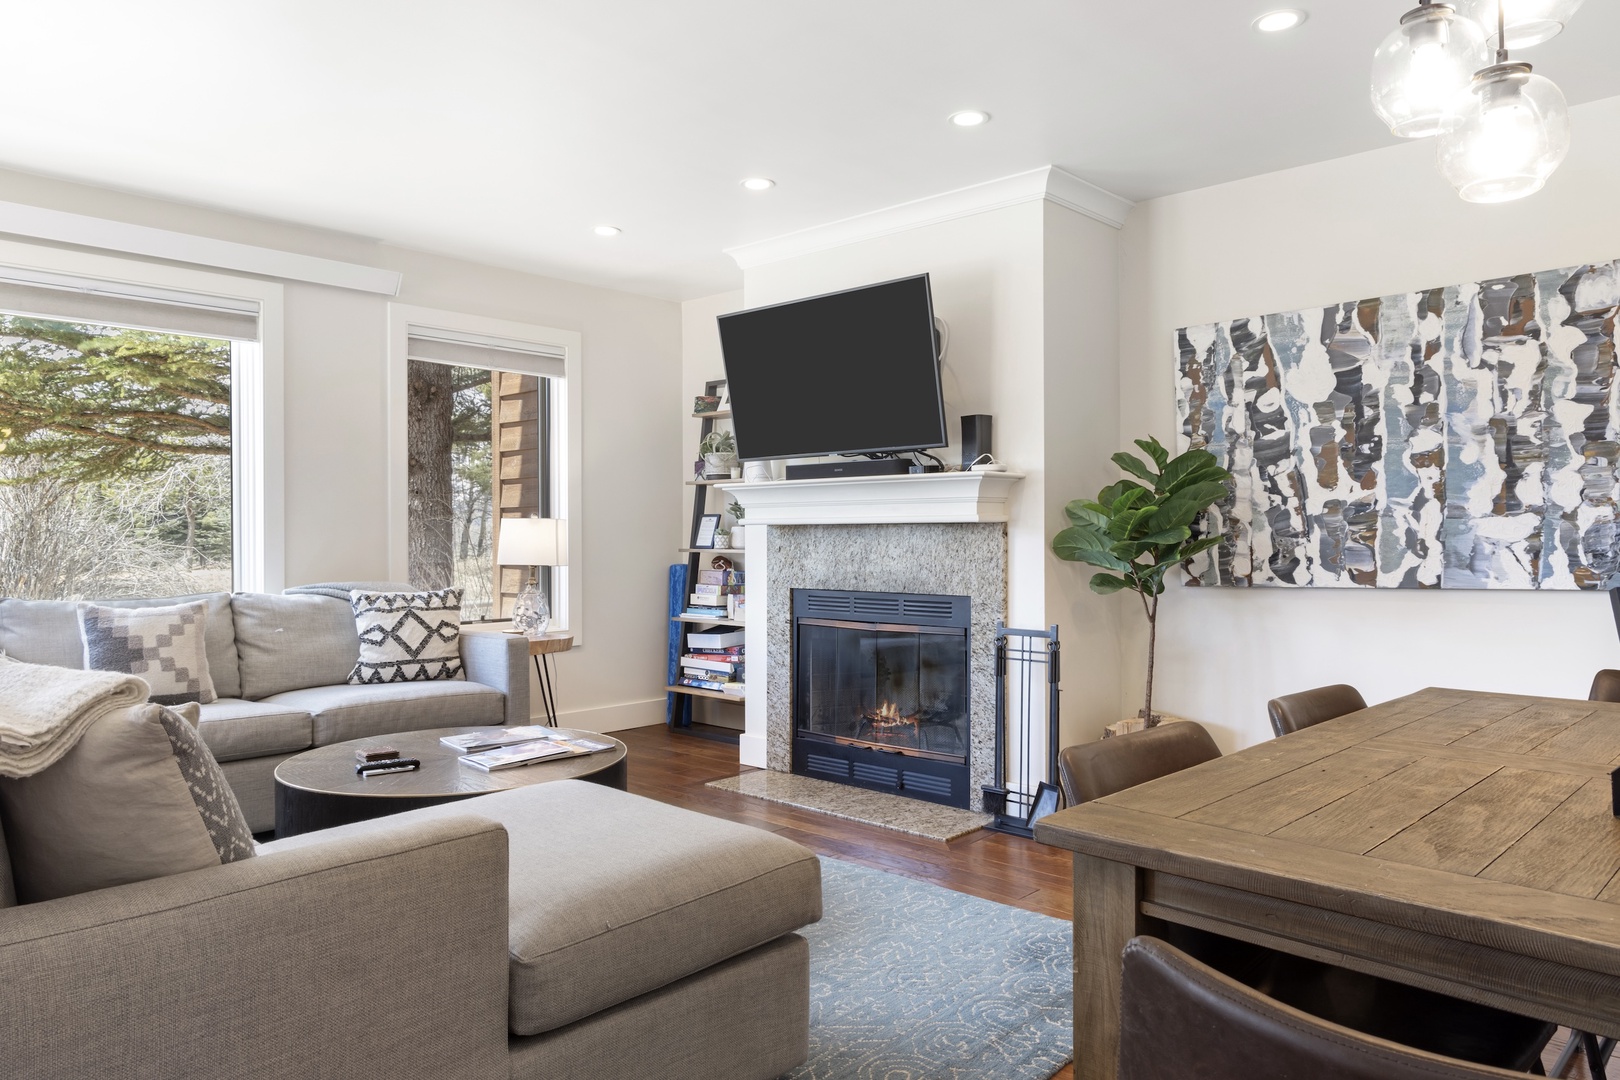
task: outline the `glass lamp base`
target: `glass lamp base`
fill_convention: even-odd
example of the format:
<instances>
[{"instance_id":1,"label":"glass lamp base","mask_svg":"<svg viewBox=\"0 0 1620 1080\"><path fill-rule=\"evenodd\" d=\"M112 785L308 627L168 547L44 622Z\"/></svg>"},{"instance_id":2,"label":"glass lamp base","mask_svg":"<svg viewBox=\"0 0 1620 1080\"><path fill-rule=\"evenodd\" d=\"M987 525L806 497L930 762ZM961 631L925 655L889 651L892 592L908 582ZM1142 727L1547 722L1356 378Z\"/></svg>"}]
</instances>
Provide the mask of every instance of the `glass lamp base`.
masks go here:
<instances>
[{"instance_id":1,"label":"glass lamp base","mask_svg":"<svg viewBox=\"0 0 1620 1080\"><path fill-rule=\"evenodd\" d=\"M532 638L544 634L550 622L550 610L545 598L535 582L531 581L524 587L515 600L512 615L512 626L514 631Z\"/></svg>"}]
</instances>

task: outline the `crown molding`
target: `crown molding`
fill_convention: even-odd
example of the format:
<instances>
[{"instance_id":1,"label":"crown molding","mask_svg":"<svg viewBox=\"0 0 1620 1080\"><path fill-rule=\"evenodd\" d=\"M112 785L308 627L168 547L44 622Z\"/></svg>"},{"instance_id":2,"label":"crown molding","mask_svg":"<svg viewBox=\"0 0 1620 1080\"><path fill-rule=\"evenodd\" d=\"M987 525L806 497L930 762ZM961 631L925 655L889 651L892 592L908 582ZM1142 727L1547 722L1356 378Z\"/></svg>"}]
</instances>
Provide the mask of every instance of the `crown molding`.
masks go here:
<instances>
[{"instance_id":1,"label":"crown molding","mask_svg":"<svg viewBox=\"0 0 1620 1080\"><path fill-rule=\"evenodd\" d=\"M743 271L764 264L1028 202L1045 199L1114 228L1121 228L1133 203L1053 166L1047 166L771 238L725 249Z\"/></svg>"},{"instance_id":2,"label":"crown molding","mask_svg":"<svg viewBox=\"0 0 1620 1080\"><path fill-rule=\"evenodd\" d=\"M403 276L394 271L269 248L11 202L0 202L0 233L27 238L136 255L287 280L301 281L393 296L398 294Z\"/></svg>"}]
</instances>

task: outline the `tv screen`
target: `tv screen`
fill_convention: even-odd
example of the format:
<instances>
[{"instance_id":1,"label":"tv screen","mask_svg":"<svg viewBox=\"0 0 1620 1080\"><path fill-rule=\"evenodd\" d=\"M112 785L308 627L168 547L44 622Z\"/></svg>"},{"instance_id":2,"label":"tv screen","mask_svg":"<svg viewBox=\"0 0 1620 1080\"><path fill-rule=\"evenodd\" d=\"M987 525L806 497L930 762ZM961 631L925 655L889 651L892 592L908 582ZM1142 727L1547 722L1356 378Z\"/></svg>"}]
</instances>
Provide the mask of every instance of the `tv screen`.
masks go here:
<instances>
[{"instance_id":1,"label":"tv screen","mask_svg":"<svg viewBox=\"0 0 1620 1080\"><path fill-rule=\"evenodd\" d=\"M719 328L739 459L749 460L906 451L946 446L947 437L928 275L923 275L721 316Z\"/></svg>"}]
</instances>

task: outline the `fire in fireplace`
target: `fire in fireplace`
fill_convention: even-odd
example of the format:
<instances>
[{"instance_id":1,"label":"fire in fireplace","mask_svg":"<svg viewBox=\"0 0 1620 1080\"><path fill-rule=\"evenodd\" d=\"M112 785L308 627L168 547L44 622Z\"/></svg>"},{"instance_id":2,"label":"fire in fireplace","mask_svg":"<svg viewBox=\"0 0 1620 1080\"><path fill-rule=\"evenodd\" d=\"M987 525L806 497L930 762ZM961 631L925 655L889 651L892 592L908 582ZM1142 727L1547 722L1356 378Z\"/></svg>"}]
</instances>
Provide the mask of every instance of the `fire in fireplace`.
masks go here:
<instances>
[{"instance_id":1,"label":"fire in fireplace","mask_svg":"<svg viewBox=\"0 0 1620 1080\"><path fill-rule=\"evenodd\" d=\"M794 735L793 772L956 806L968 807L970 687L968 653L970 602L968 597L794 589Z\"/></svg>"}]
</instances>

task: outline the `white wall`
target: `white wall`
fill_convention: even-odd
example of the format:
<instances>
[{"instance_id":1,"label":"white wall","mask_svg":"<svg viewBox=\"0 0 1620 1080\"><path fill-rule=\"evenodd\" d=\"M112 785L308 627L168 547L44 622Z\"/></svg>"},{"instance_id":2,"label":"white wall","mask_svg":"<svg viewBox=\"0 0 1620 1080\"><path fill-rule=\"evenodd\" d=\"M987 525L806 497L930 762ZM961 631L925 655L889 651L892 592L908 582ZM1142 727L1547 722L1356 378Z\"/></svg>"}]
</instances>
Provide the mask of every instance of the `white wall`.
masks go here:
<instances>
[{"instance_id":1,"label":"white wall","mask_svg":"<svg viewBox=\"0 0 1620 1080\"><path fill-rule=\"evenodd\" d=\"M682 302L681 306L682 326L682 356L681 397L674 407L686 418L682 426L681 452L674 463L681 499L668 554L670 563L682 560L675 550L688 542L693 496L709 493L706 513L724 512L725 497L709 488L690 487L703 421L689 417L692 398L703 393L707 381L725 378L716 317L743 308L743 292L737 290ZM744 729L744 710L739 704L693 697L693 722L740 730ZM716 421L722 427L729 428L729 421Z\"/></svg>"},{"instance_id":2,"label":"white wall","mask_svg":"<svg viewBox=\"0 0 1620 1080\"><path fill-rule=\"evenodd\" d=\"M398 270L405 277L399 302L575 330L582 334L583 396L585 562L584 601L588 638L583 648L557 658L559 706L566 722L601 730L663 721L665 569L670 558L667 523L679 516L677 493L667 481L670 460L681 457L681 315L676 303L494 268L392 247L357 237L298 227L0 170L0 199ZM387 576L386 399L387 297L300 283L285 288L286 576L289 583Z\"/></svg>"},{"instance_id":3,"label":"white wall","mask_svg":"<svg viewBox=\"0 0 1620 1080\"><path fill-rule=\"evenodd\" d=\"M1164 442L1175 434L1172 333L1178 327L1620 257L1620 97L1572 109L1573 150L1543 192L1520 202L1493 207L1464 204L1434 169L1432 142L1417 142L1138 204L1121 234L1121 442L1152 431ZM1620 660L1606 596L1590 594L1174 588L1161 607L1155 706L1208 724L1227 751L1270 737L1264 702L1275 695L1342 680L1356 685L1373 702L1432 685L1583 697L1595 670ZM1125 617L1126 704L1132 708L1146 645L1142 619Z\"/></svg>"}]
</instances>

